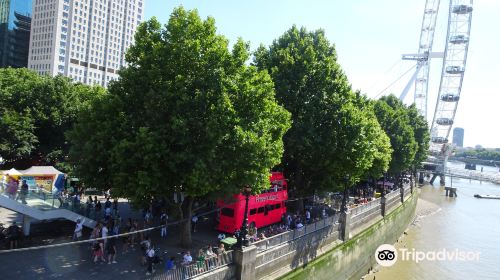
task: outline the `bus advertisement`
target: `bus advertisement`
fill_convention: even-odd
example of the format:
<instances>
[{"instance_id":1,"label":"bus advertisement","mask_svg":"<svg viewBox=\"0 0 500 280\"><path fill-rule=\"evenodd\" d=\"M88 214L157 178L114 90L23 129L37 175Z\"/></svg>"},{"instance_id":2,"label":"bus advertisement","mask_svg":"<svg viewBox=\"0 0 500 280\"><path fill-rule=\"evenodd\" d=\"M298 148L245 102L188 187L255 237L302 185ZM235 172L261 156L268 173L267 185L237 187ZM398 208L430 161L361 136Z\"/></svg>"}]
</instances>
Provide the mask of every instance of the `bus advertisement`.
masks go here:
<instances>
[{"instance_id":1,"label":"bus advertisement","mask_svg":"<svg viewBox=\"0 0 500 280\"><path fill-rule=\"evenodd\" d=\"M281 222L286 213L286 208L285 203L288 199L288 195L287 182L282 172L272 172L270 178L271 188L257 195L252 195L249 197L248 212L248 226L259 228ZM217 202L217 206L219 210L219 222L216 229L220 231L232 234L236 232L242 226L245 208L245 196L241 193L233 196L230 202L225 201L220 198Z\"/></svg>"}]
</instances>

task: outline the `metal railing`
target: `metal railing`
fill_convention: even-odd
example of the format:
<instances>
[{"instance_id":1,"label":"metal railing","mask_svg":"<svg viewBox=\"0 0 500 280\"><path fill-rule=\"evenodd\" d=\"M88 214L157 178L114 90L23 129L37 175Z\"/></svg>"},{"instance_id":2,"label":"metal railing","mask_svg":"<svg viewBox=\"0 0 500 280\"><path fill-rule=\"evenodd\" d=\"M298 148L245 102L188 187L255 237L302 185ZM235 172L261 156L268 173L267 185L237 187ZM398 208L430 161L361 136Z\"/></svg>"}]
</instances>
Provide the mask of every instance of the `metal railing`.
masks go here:
<instances>
[{"instance_id":1,"label":"metal railing","mask_svg":"<svg viewBox=\"0 0 500 280\"><path fill-rule=\"evenodd\" d=\"M404 188L404 198L408 197L411 193L411 186L409 185L405 185Z\"/></svg>"},{"instance_id":2,"label":"metal railing","mask_svg":"<svg viewBox=\"0 0 500 280\"><path fill-rule=\"evenodd\" d=\"M376 199L371 201L366 204L360 205L356 207L350 209L352 217L360 214L364 212L369 210L377 205L380 205L381 202L379 197Z\"/></svg>"},{"instance_id":3,"label":"metal railing","mask_svg":"<svg viewBox=\"0 0 500 280\"><path fill-rule=\"evenodd\" d=\"M391 200L395 197L400 196L400 191L401 190L397 189L391 192L386 194L385 196L387 201L390 200Z\"/></svg>"},{"instance_id":4,"label":"metal railing","mask_svg":"<svg viewBox=\"0 0 500 280\"><path fill-rule=\"evenodd\" d=\"M295 229L284 232L265 239L257 241L251 244L256 245L258 253L267 250L280 245L304 236L310 233L320 230L338 223L339 214L337 214L330 217L325 218L310 224L306 224L302 227L298 229Z\"/></svg>"},{"instance_id":5,"label":"metal railing","mask_svg":"<svg viewBox=\"0 0 500 280\"><path fill-rule=\"evenodd\" d=\"M233 263L233 251L229 251L219 256L212 257L202 260L198 260L188 265L181 265L173 269L163 273L154 276L153 279L158 280L180 280L191 279L203 274L208 273L225 266L229 265Z\"/></svg>"},{"instance_id":6,"label":"metal railing","mask_svg":"<svg viewBox=\"0 0 500 280\"><path fill-rule=\"evenodd\" d=\"M454 167L450 167L445 170L445 175L448 176L474 180L485 181L494 182L492 183L500 184L500 172L495 172L487 171L483 172L474 170L470 170L459 168Z\"/></svg>"}]
</instances>

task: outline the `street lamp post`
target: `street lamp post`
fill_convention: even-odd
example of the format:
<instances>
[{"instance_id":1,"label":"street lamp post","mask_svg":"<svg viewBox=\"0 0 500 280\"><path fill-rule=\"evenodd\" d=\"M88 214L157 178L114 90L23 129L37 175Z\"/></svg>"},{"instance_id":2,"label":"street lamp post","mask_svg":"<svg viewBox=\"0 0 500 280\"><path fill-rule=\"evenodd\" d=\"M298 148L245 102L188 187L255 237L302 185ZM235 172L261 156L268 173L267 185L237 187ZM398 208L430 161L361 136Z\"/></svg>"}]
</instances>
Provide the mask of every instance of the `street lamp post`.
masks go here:
<instances>
[{"instance_id":1,"label":"street lamp post","mask_svg":"<svg viewBox=\"0 0 500 280\"><path fill-rule=\"evenodd\" d=\"M384 175L383 178L383 183L381 193L381 197L385 197L385 190L386 184L385 186L387 174L386 172L382 175Z\"/></svg>"},{"instance_id":2,"label":"street lamp post","mask_svg":"<svg viewBox=\"0 0 500 280\"><path fill-rule=\"evenodd\" d=\"M251 187L247 186L245 187L244 188L243 193L245 197L245 210L243 219L243 223L241 227L241 229L239 233L237 242L236 247L241 248L245 247L243 246L248 246L247 233L248 235L248 209L249 199L251 192Z\"/></svg>"},{"instance_id":3,"label":"street lamp post","mask_svg":"<svg viewBox=\"0 0 500 280\"><path fill-rule=\"evenodd\" d=\"M386 205L385 190L385 185L386 181L387 173L384 173L383 182L381 193L381 215L384 216L385 216Z\"/></svg>"},{"instance_id":4,"label":"street lamp post","mask_svg":"<svg viewBox=\"0 0 500 280\"><path fill-rule=\"evenodd\" d=\"M348 211L347 201L348 197L347 187L349 183L349 177L347 174L345 177L343 198L340 215L340 219L341 225L340 229L341 239L345 241L349 239L349 235L350 228L349 230L350 220L350 215Z\"/></svg>"},{"instance_id":5,"label":"street lamp post","mask_svg":"<svg viewBox=\"0 0 500 280\"><path fill-rule=\"evenodd\" d=\"M347 202L347 186L349 181L349 177L350 176L346 175L345 180L343 196L342 204L341 209L341 211L346 212L348 211Z\"/></svg>"}]
</instances>

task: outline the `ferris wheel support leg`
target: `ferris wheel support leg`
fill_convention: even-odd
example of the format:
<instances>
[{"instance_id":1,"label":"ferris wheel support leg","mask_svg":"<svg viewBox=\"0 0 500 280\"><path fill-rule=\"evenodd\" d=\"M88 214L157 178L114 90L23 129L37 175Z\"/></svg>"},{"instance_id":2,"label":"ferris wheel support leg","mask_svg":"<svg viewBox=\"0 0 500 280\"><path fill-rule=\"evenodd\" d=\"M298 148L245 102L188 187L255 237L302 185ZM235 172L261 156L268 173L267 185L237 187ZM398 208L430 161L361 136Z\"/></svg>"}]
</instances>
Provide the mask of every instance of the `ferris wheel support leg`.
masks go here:
<instances>
[{"instance_id":1,"label":"ferris wheel support leg","mask_svg":"<svg viewBox=\"0 0 500 280\"><path fill-rule=\"evenodd\" d=\"M429 182L432 186L434 182L438 175L439 174L433 173L432 176L431 180Z\"/></svg>"}]
</instances>

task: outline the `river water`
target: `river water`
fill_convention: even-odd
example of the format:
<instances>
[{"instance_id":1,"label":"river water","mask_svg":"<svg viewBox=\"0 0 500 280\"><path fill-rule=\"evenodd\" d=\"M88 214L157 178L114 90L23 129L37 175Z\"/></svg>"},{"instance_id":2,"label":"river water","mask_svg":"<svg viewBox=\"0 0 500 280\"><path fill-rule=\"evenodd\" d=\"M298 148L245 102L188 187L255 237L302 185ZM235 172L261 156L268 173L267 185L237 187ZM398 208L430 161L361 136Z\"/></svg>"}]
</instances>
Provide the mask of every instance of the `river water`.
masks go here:
<instances>
[{"instance_id":1,"label":"river water","mask_svg":"<svg viewBox=\"0 0 500 280\"><path fill-rule=\"evenodd\" d=\"M417 208L417 217L395 246L399 253L401 248L426 252L443 250L479 253L479 260L444 260L440 261L425 260L418 263L411 260L402 260L399 256L397 262L391 267L378 267L376 273L367 275L364 279L386 279L390 280L411 279L500 279L500 200L473 198L474 194L485 194L500 195L500 185L484 182L453 178L452 182L447 176L445 184L458 188L458 198L445 197L444 188L435 183L435 186L426 185L421 188L420 198ZM484 172L498 172L497 168L484 166ZM454 166L464 166L460 163L449 163ZM480 171L481 166L477 166Z\"/></svg>"}]
</instances>

